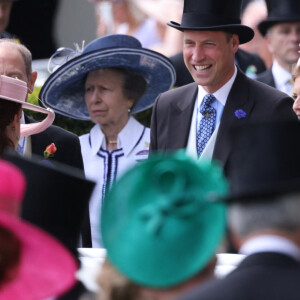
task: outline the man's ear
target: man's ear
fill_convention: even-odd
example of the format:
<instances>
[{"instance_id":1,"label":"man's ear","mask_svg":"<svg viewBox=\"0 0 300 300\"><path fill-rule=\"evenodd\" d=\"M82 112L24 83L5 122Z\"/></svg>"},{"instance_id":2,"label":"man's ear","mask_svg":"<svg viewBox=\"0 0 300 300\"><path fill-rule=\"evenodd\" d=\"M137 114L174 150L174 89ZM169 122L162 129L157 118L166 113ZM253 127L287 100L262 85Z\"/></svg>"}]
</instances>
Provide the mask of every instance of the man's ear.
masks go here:
<instances>
[{"instance_id":1,"label":"man's ear","mask_svg":"<svg viewBox=\"0 0 300 300\"><path fill-rule=\"evenodd\" d=\"M240 44L239 41L239 36L237 34L233 34L232 39L232 46L233 48L235 53L236 53Z\"/></svg>"},{"instance_id":2,"label":"man's ear","mask_svg":"<svg viewBox=\"0 0 300 300\"><path fill-rule=\"evenodd\" d=\"M37 72L32 72L28 81L28 92L30 95L33 91L36 79L37 79Z\"/></svg>"}]
</instances>

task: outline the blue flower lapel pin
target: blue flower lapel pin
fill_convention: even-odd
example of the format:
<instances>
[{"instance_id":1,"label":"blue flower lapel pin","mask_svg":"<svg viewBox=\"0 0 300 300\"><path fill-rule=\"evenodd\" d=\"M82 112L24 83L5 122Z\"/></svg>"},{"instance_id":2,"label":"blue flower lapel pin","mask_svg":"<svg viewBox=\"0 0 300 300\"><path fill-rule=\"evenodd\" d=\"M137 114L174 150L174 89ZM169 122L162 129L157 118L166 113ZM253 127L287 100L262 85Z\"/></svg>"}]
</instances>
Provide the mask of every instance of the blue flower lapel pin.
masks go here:
<instances>
[{"instance_id":1,"label":"blue flower lapel pin","mask_svg":"<svg viewBox=\"0 0 300 300\"><path fill-rule=\"evenodd\" d=\"M235 111L235 115L238 119L242 119L246 117L246 112L244 110L240 109L239 109Z\"/></svg>"}]
</instances>

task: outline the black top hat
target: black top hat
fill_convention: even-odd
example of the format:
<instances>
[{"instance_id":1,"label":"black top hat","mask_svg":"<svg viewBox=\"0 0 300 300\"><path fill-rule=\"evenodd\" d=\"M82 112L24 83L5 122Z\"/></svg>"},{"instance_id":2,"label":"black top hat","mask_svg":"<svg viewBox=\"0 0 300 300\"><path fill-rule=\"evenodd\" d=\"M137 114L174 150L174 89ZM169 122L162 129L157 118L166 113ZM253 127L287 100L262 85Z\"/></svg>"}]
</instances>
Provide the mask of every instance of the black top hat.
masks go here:
<instances>
[{"instance_id":1,"label":"black top hat","mask_svg":"<svg viewBox=\"0 0 300 300\"><path fill-rule=\"evenodd\" d=\"M76 257L82 223L88 208L89 200L94 187L95 183L84 178L79 170L63 165L56 164L55 167L33 158L30 160L12 152L6 152L4 158L9 161L22 170L26 177L27 185L25 196L22 205L21 217L26 220L38 226L51 234L61 241Z\"/></svg>"},{"instance_id":2,"label":"black top hat","mask_svg":"<svg viewBox=\"0 0 300 300\"><path fill-rule=\"evenodd\" d=\"M300 21L300 1L298 0L266 0L267 7L268 11L268 17L264 21L260 22L258 26L260 33L264 36L266 33L269 27L270 27L277 23L284 22L295 22Z\"/></svg>"},{"instance_id":3,"label":"black top hat","mask_svg":"<svg viewBox=\"0 0 300 300\"><path fill-rule=\"evenodd\" d=\"M240 16L241 8L241 0L229 0L225 1L213 0L185 0L182 17L181 24L171 21L167 23L170 26L182 31L187 30L216 31L224 31L238 34L240 40L240 44L250 41L254 35L254 31L249 27L241 24Z\"/></svg>"},{"instance_id":4,"label":"black top hat","mask_svg":"<svg viewBox=\"0 0 300 300\"><path fill-rule=\"evenodd\" d=\"M232 128L230 134L232 141L232 152L228 167L228 175L230 179L231 189L231 196L228 201L253 201L258 200L262 197L266 199L271 199L276 195L282 195L290 193L300 192L300 162L299 158L300 148L300 141L299 137L300 131L300 123L296 121L273 122L245 123L237 127Z\"/></svg>"}]
</instances>

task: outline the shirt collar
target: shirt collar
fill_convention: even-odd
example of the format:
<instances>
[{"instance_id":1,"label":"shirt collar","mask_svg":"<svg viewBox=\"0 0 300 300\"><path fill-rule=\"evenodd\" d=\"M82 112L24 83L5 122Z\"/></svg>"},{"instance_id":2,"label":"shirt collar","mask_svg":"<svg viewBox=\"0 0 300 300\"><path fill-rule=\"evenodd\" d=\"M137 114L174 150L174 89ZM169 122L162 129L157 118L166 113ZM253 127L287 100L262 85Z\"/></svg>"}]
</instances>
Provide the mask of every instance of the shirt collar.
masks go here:
<instances>
[{"instance_id":1,"label":"shirt collar","mask_svg":"<svg viewBox=\"0 0 300 300\"><path fill-rule=\"evenodd\" d=\"M125 156L128 156L134 148L138 142L144 130L144 126L137 121L131 116L123 129L122 129L118 136L118 149L122 148ZM105 137L101 129L99 124L97 124L90 130L90 137L92 152L93 155L96 155L102 146L105 147Z\"/></svg>"},{"instance_id":2,"label":"shirt collar","mask_svg":"<svg viewBox=\"0 0 300 300\"><path fill-rule=\"evenodd\" d=\"M237 67L235 65L235 67L234 73L227 83L220 88L220 89L213 93L213 94L218 101L224 106L225 106L228 96L234 82L237 75ZM200 106L204 96L208 94L204 89L202 86L198 85L198 109Z\"/></svg>"},{"instance_id":3,"label":"shirt collar","mask_svg":"<svg viewBox=\"0 0 300 300\"><path fill-rule=\"evenodd\" d=\"M272 235L262 235L260 236L254 237L245 242L240 249L240 253L248 255L256 253L265 252L274 252L284 254L290 256L299 261L300 261L300 250L298 246L290 240L286 238L280 236Z\"/></svg>"},{"instance_id":4,"label":"shirt collar","mask_svg":"<svg viewBox=\"0 0 300 300\"><path fill-rule=\"evenodd\" d=\"M275 83L275 86L279 88L286 84L291 78L291 74L279 65L279 64L275 59L272 66L272 71Z\"/></svg>"}]
</instances>

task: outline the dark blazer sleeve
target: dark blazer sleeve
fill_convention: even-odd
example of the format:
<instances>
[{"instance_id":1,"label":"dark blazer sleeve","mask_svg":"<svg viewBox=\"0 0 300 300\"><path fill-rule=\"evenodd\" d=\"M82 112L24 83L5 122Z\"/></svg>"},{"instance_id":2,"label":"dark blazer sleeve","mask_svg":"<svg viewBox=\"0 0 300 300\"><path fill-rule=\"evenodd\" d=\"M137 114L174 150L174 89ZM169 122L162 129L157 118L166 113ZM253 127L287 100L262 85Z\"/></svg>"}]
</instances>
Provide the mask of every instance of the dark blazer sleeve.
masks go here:
<instances>
[{"instance_id":1,"label":"dark blazer sleeve","mask_svg":"<svg viewBox=\"0 0 300 300\"><path fill-rule=\"evenodd\" d=\"M157 149L157 103L158 99L156 99L155 103L152 110L151 121L150 139L150 152L155 152Z\"/></svg>"},{"instance_id":2,"label":"dark blazer sleeve","mask_svg":"<svg viewBox=\"0 0 300 300\"><path fill-rule=\"evenodd\" d=\"M83 162L81 153L81 149L79 139L76 135L61 128L56 126L51 126L46 130L39 134L31 136L32 153L39 156L43 156L44 151L47 146L53 142L56 146L57 150L53 157L49 158L51 160L66 164L79 169L83 170Z\"/></svg>"}]
</instances>

